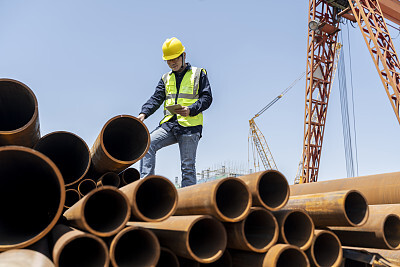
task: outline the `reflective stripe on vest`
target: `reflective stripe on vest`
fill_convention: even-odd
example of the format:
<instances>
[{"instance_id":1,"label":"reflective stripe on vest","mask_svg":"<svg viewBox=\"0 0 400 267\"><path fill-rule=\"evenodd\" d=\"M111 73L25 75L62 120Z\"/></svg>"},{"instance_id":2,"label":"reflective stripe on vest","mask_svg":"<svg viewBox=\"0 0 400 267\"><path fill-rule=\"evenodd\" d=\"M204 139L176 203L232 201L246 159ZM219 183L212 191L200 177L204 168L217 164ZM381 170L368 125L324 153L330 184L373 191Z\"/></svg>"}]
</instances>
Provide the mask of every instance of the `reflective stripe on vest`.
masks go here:
<instances>
[{"instance_id":1,"label":"reflective stripe on vest","mask_svg":"<svg viewBox=\"0 0 400 267\"><path fill-rule=\"evenodd\" d=\"M164 74L162 78L165 85L166 99L164 103L164 117L159 124L161 124L169 120L173 115L166 108L166 106L177 104L184 106L189 106L196 102L199 97L198 93L200 76L202 69L203 68L191 67L191 69L186 72L181 82L180 87L179 93L177 96L177 92L175 74L171 72ZM203 124L203 116L200 112L197 116L190 116L184 117L178 114L177 115L177 119L179 124L185 127L201 125Z\"/></svg>"}]
</instances>

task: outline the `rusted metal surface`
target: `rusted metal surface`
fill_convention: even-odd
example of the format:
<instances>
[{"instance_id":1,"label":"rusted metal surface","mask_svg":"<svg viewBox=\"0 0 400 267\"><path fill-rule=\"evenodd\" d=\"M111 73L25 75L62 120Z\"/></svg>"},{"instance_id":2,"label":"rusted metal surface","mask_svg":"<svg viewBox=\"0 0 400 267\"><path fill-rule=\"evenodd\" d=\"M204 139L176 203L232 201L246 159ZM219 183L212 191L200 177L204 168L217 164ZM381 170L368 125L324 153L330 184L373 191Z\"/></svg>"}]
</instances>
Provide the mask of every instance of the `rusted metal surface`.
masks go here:
<instances>
[{"instance_id":1,"label":"rusted metal surface","mask_svg":"<svg viewBox=\"0 0 400 267\"><path fill-rule=\"evenodd\" d=\"M140 226L152 230L157 236L161 245L170 249L178 256L197 261L201 263L210 263L219 259L226 248L227 240L226 232L222 223L211 216L207 215L194 215L190 216L173 216L161 222L128 222L128 225L133 226Z\"/></svg>"},{"instance_id":2,"label":"rusted metal surface","mask_svg":"<svg viewBox=\"0 0 400 267\"><path fill-rule=\"evenodd\" d=\"M79 193L82 197L86 195L92 191L93 190L97 188L97 185L95 181L91 179L87 178L80 181L77 188Z\"/></svg>"},{"instance_id":3,"label":"rusted metal surface","mask_svg":"<svg viewBox=\"0 0 400 267\"><path fill-rule=\"evenodd\" d=\"M118 173L140 160L147 152L150 144L150 136L147 128L144 123L135 117L128 115L120 115L112 118L106 122L91 149L91 155L93 167L93 172L101 175L110 171Z\"/></svg>"},{"instance_id":4,"label":"rusted metal surface","mask_svg":"<svg viewBox=\"0 0 400 267\"><path fill-rule=\"evenodd\" d=\"M52 231L52 239L54 243L52 255L53 260L56 266L74 266L97 267L108 267L110 258L107 246L102 239L94 235L71 228L65 225L58 224Z\"/></svg>"},{"instance_id":5,"label":"rusted metal surface","mask_svg":"<svg viewBox=\"0 0 400 267\"><path fill-rule=\"evenodd\" d=\"M229 250L226 249L221 257L216 261L212 263L206 264L200 264L201 267L232 267L232 258L230 253Z\"/></svg>"},{"instance_id":6,"label":"rusted metal surface","mask_svg":"<svg viewBox=\"0 0 400 267\"><path fill-rule=\"evenodd\" d=\"M11 145L17 145L29 147L33 147L40 138L40 128L38 114L38 103L36 97L30 88L26 85L18 81L11 79L0 79L0 146Z\"/></svg>"},{"instance_id":7,"label":"rusted metal surface","mask_svg":"<svg viewBox=\"0 0 400 267\"><path fill-rule=\"evenodd\" d=\"M97 180L97 186L103 186L107 185L117 187L119 187L120 183L120 178L117 173L112 172L108 172L104 174Z\"/></svg>"},{"instance_id":8,"label":"rusted metal surface","mask_svg":"<svg viewBox=\"0 0 400 267\"><path fill-rule=\"evenodd\" d=\"M149 230L141 227L128 226L119 232L112 240L110 244L110 255L112 266L116 267L120 266L145 267L155 266L160 258L160 244L155 234Z\"/></svg>"},{"instance_id":9,"label":"rusted metal surface","mask_svg":"<svg viewBox=\"0 0 400 267\"><path fill-rule=\"evenodd\" d=\"M313 239L310 248L306 250L306 253L310 262L311 266L315 266L319 267L326 266L336 267L340 266L343 257L343 253L340 241L338 237L332 232L327 230L315 230Z\"/></svg>"},{"instance_id":10,"label":"rusted metal surface","mask_svg":"<svg viewBox=\"0 0 400 267\"><path fill-rule=\"evenodd\" d=\"M379 0L379 4L382 10L383 16L384 14L385 19L388 19L399 25L400 25L400 4L398 0Z\"/></svg>"},{"instance_id":11,"label":"rusted metal surface","mask_svg":"<svg viewBox=\"0 0 400 267\"><path fill-rule=\"evenodd\" d=\"M23 248L37 241L46 235L54 226L60 217L64 207L65 199L65 186L61 173L54 163L47 157L41 153L30 148L18 146L5 146L0 148L0 204L0 247L0 251L16 248Z\"/></svg>"},{"instance_id":12,"label":"rusted metal surface","mask_svg":"<svg viewBox=\"0 0 400 267\"><path fill-rule=\"evenodd\" d=\"M173 215L176 209L178 201L178 195L175 187L170 180L162 176L153 175L129 184L119 189L126 195L129 201L131 209L131 220L138 221L162 221Z\"/></svg>"},{"instance_id":13,"label":"rusted metal surface","mask_svg":"<svg viewBox=\"0 0 400 267\"><path fill-rule=\"evenodd\" d=\"M114 187L110 186L103 186L92 191L67 210L64 213L64 217L68 220L68 224L79 229L101 237L108 237L114 235L123 229L130 217L130 207L128 199L121 191Z\"/></svg>"},{"instance_id":14,"label":"rusted metal surface","mask_svg":"<svg viewBox=\"0 0 400 267\"><path fill-rule=\"evenodd\" d=\"M237 250L231 250L230 252L232 256L233 267L253 267L257 266L268 267L293 267L309 267L310 265L309 261L305 253L296 246L287 244L276 244L266 253L257 253L245 251Z\"/></svg>"},{"instance_id":15,"label":"rusted metal surface","mask_svg":"<svg viewBox=\"0 0 400 267\"><path fill-rule=\"evenodd\" d=\"M81 195L78 190L71 188L67 188L65 192L66 192L66 198L65 202L64 207L65 208L67 209L71 207L81 199Z\"/></svg>"},{"instance_id":16,"label":"rusted metal surface","mask_svg":"<svg viewBox=\"0 0 400 267\"><path fill-rule=\"evenodd\" d=\"M239 177L238 178L244 181L247 185L252 195L253 206L261 206L269 210L274 211L278 210L284 206L287 202L289 197L289 186L287 181L284 175L280 172L276 170L266 170L266 171L254 173L247 175Z\"/></svg>"},{"instance_id":17,"label":"rusted metal surface","mask_svg":"<svg viewBox=\"0 0 400 267\"><path fill-rule=\"evenodd\" d=\"M330 226L361 226L367 221L369 213L367 201L361 193L355 190L345 190L343 191L338 191L322 193L318 193L305 195L291 196L285 208L289 209L293 208L304 209L309 214L313 221L315 226L321 227Z\"/></svg>"},{"instance_id":18,"label":"rusted metal surface","mask_svg":"<svg viewBox=\"0 0 400 267\"><path fill-rule=\"evenodd\" d=\"M355 227L329 227L339 238L343 246L353 246L377 248L388 249L400 249L400 217L396 214L390 214L383 206L385 205L369 205L370 215L367 221L363 226Z\"/></svg>"},{"instance_id":19,"label":"rusted metal surface","mask_svg":"<svg viewBox=\"0 0 400 267\"><path fill-rule=\"evenodd\" d=\"M325 181L321 181L316 183L312 183L291 185L290 188L291 196L335 191L346 190L358 190L364 195L369 205L382 204L391 204L400 203L400 172L396 172L392 173L380 174L374 175L340 179Z\"/></svg>"},{"instance_id":20,"label":"rusted metal surface","mask_svg":"<svg viewBox=\"0 0 400 267\"><path fill-rule=\"evenodd\" d=\"M234 249L252 251L260 253L265 252L277 242L279 234L278 225L277 221L272 213L264 208L260 207L253 207L245 218L241 221L233 223L224 223L228 238L227 247Z\"/></svg>"},{"instance_id":21,"label":"rusted metal surface","mask_svg":"<svg viewBox=\"0 0 400 267\"><path fill-rule=\"evenodd\" d=\"M57 166L62 174L66 186L69 186L79 182L88 172L91 161L89 148L84 140L75 134L64 131L56 131L58 132L53 132L41 137L34 147L34 149L41 152L50 158Z\"/></svg>"},{"instance_id":22,"label":"rusted metal surface","mask_svg":"<svg viewBox=\"0 0 400 267\"><path fill-rule=\"evenodd\" d=\"M136 181L140 179L140 173L136 168L130 167L121 172L119 175L121 179L121 186L124 186L131 183Z\"/></svg>"},{"instance_id":23,"label":"rusted metal surface","mask_svg":"<svg viewBox=\"0 0 400 267\"><path fill-rule=\"evenodd\" d=\"M279 227L279 234L278 243L290 244L297 246L302 250L308 249L311 245L314 233L314 226L313 222L311 218L304 210L300 209L282 209L273 213L277 220Z\"/></svg>"},{"instance_id":24,"label":"rusted metal surface","mask_svg":"<svg viewBox=\"0 0 400 267\"><path fill-rule=\"evenodd\" d=\"M196 215L205 214L212 215L218 219L225 222L236 222L245 218L249 212L252 204L251 194L247 186L242 180L232 177L229 177L178 189L178 203L175 215Z\"/></svg>"},{"instance_id":25,"label":"rusted metal surface","mask_svg":"<svg viewBox=\"0 0 400 267\"><path fill-rule=\"evenodd\" d=\"M25 266L46 267L55 267L54 263L51 260L41 253L33 250L25 249L13 249L0 253L0 267L21 267Z\"/></svg>"},{"instance_id":26,"label":"rusted metal surface","mask_svg":"<svg viewBox=\"0 0 400 267\"><path fill-rule=\"evenodd\" d=\"M169 249L164 247L161 247L161 250L160 257L157 263L156 267L180 267L179 261L177 256Z\"/></svg>"}]
</instances>

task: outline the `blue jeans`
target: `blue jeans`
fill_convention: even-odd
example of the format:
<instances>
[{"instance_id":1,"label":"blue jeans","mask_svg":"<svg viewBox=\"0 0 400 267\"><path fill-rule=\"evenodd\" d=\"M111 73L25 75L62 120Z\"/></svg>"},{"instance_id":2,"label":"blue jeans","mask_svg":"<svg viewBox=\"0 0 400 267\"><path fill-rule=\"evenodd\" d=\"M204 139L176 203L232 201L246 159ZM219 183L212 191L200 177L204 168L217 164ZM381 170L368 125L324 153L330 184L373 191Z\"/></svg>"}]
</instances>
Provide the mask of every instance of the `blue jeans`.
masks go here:
<instances>
[{"instance_id":1,"label":"blue jeans","mask_svg":"<svg viewBox=\"0 0 400 267\"><path fill-rule=\"evenodd\" d=\"M195 167L196 153L197 148L200 137L200 133L188 134L176 134L172 131L167 132L164 128L158 127L150 134L151 143L148 151L142 159L140 163L140 168L141 178L145 177L149 175L154 175L155 170L156 156L157 151L162 148L173 144L178 143L180 152L182 178L181 187L184 187L196 184L196 171Z\"/></svg>"}]
</instances>

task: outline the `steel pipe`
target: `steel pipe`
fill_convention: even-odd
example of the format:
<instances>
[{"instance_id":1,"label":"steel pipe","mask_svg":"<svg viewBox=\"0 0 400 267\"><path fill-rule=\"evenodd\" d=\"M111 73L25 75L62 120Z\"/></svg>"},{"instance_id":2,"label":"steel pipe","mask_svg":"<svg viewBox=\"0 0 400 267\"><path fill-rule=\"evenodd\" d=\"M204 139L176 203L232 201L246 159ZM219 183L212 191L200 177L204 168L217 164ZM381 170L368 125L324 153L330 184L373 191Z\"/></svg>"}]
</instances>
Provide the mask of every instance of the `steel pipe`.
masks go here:
<instances>
[{"instance_id":1,"label":"steel pipe","mask_svg":"<svg viewBox=\"0 0 400 267\"><path fill-rule=\"evenodd\" d=\"M36 97L31 89L26 85L18 81L11 79L0 79L0 146L11 145L17 145L29 147L33 147L40 137L40 128L38 114L38 103Z\"/></svg>"},{"instance_id":2,"label":"steel pipe","mask_svg":"<svg viewBox=\"0 0 400 267\"><path fill-rule=\"evenodd\" d=\"M287 181L284 175L280 172L276 170L268 170L259 172L239 177L238 178L242 180L247 184L252 195L253 206L261 206L267 209L272 211L276 211L282 208L287 203L289 196L289 186Z\"/></svg>"},{"instance_id":3,"label":"steel pipe","mask_svg":"<svg viewBox=\"0 0 400 267\"><path fill-rule=\"evenodd\" d=\"M377 248L388 249L400 249L400 217L396 214L389 214L385 207L387 205L369 205L370 215L367 221L363 226L355 227L329 227L339 238L341 242L344 246L353 246Z\"/></svg>"},{"instance_id":4,"label":"steel pipe","mask_svg":"<svg viewBox=\"0 0 400 267\"><path fill-rule=\"evenodd\" d=\"M161 247L161 250L160 257L157 263L156 267L180 267L179 261L177 256L171 250L164 247Z\"/></svg>"},{"instance_id":5,"label":"steel pipe","mask_svg":"<svg viewBox=\"0 0 400 267\"><path fill-rule=\"evenodd\" d=\"M395 173L390 173L374 175L340 179L335 180L323 181L312 183L298 184L290 186L291 196L318 193L346 190L358 190L366 198L368 205L383 204L393 204L400 203L400 172L393 172Z\"/></svg>"},{"instance_id":6,"label":"steel pipe","mask_svg":"<svg viewBox=\"0 0 400 267\"><path fill-rule=\"evenodd\" d=\"M273 213L277 220L279 227L279 233L278 243L290 244L297 246L302 250L308 249L311 245L314 233L314 226L313 222L311 218L304 210L298 209L282 209Z\"/></svg>"},{"instance_id":7,"label":"steel pipe","mask_svg":"<svg viewBox=\"0 0 400 267\"><path fill-rule=\"evenodd\" d=\"M16 248L23 248L35 242L45 236L54 226L60 217L62 213L65 201L65 186L61 173L54 163L46 156L41 153L30 148L18 146L5 146L0 148L0 204L0 246L0 251Z\"/></svg>"},{"instance_id":8,"label":"steel pipe","mask_svg":"<svg viewBox=\"0 0 400 267\"><path fill-rule=\"evenodd\" d=\"M355 190L345 190L343 191L339 191L323 193L319 193L304 195L291 196L285 208L286 209L304 209L312 219L315 226L319 227L332 226L361 226L367 221L369 213L368 212L368 205L363 195L359 192Z\"/></svg>"},{"instance_id":9,"label":"steel pipe","mask_svg":"<svg viewBox=\"0 0 400 267\"><path fill-rule=\"evenodd\" d=\"M78 188L78 191L82 197L86 195L97 188L97 185L95 181L91 179L87 178L80 181L77 188Z\"/></svg>"},{"instance_id":10,"label":"steel pipe","mask_svg":"<svg viewBox=\"0 0 400 267\"><path fill-rule=\"evenodd\" d=\"M200 266L205 267L232 267L232 258L230 252L226 249L223 254L219 259L212 263L206 264L200 264Z\"/></svg>"},{"instance_id":11,"label":"steel pipe","mask_svg":"<svg viewBox=\"0 0 400 267\"><path fill-rule=\"evenodd\" d=\"M13 249L0 253L0 267L22 267L26 266L45 267L55 267L54 263L51 260L41 253L33 250L25 249Z\"/></svg>"},{"instance_id":12,"label":"steel pipe","mask_svg":"<svg viewBox=\"0 0 400 267\"><path fill-rule=\"evenodd\" d=\"M245 251L237 250L230 250L232 257L233 267L252 267L256 266L269 267L309 267L310 265L309 261L305 253L296 246L287 244L276 244L266 253L257 253Z\"/></svg>"},{"instance_id":13,"label":"steel pipe","mask_svg":"<svg viewBox=\"0 0 400 267\"><path fill-rule=\"evenodd\" d=\"M333 232L326 230L315 230L313 239L310 248L306 250L306 253L310 262L311 266L315 266L320 267L327 266L338 267L342 261L343 255L341 244L339 239Z\"/></svg>"},{"instance_id":14,"label":"steel pipe","mask_svg":"<svg viewBox=\"0 0 400 267\"><path fill-rule=\"evenodd\" d=\"M140 179L140 173L136 168L130 167L132 168L128 168L121 172L119 175L121 179L121 186L124 186L131 183L136 181Z\"/></svg>"},{"instance_id":15,"label":"steel pipe","mask_svg":"<svg viewBox=\"0 0 400 267\"><path fill-rule=\"evenodd\" d=\"M94 235L71 228L65 225L58 224L52 231L53 247L53 260L56 266L67 267L79 266L92 267L108 267L110 259L107 246L102 239Z\"/></svg>"},{"instance_id":16,"label":"steel pipe","mask_svg":"<svg viewBox=\"0 0 400 267\"><path fill-rule=\"evenodd\" d=\"M246 218L239 222L233 223L223 223L227 232L227 248L251 251L261 253L265 252L277 242L279 234L278 225L277 221L271 212L261 207L252 207Z\"/></svg>"},{"instance_id":17,"label":"steel pipe","mask_svg":"<svg viewBox=\"0 0 400 267\"><path fill-rule=\"evenodd\" d=\"M110 186L103 186L92 191L67 210L64 212L64 216L68 221L69 225L101 237L108 237L114 235L124 228L130 216L129 202L126 196L121 191L114 187Z\"/></svg>"},{"instance_id":18,"label":"steel pipe","mask_svg":"<svg viewBox=\"0 0 400 267\"><path fill-rule=\"evenodd\" d=\"M104 174L97 180L97 186L102 186L107 185L117 187L119 187L120 183L120 178L117 173L112 172L108 172Z\"/></svg>"},{"instance_id":19,"label":"steel pipe","mask_svg":"<svg viewBox=\"0 0 400 267\"><path fill-rule=\"evenodd\" d=\"M148 152L150 141L150 136L147 128L144 123L135 117L128 115L120 115L112 118L106 122L91 149L91 155L94 173L103 174L110 171L118 173L141 159Z\"/></svg>"},{"instance_id":20,"label":"steel pipe","mask_svg":"<svg viewBox=\"0 0 400 267\"><path fill-rule=\"evenodd\" d=\"M242 220L246 217L250 210L252 203L250 191L246 185L242 180L232 177L226 177L228 178L219 179L212 181L178 189L178 203L175 215L198 215L203 214L212 215L221 221L228 222L236 222Z\"/></svg>"},{"instance_id":21,"label":"steel pipe","mask_svg":"<svg viewBox=\"0 0 400 267\"><path fill-rule=\"evenodd\" d=\"M173 216L161 222L128 222L128 225L135 226L139 226L150 229L157 235L161 245L171 249L176 255L197 261L201 263L210 263L219 259L222 255L226 247L227 241L226 232L222 223L210 216L206 215L193 215L191 216Z\"/></svg>"},{"instance_id":22,"label":"steel pipe","mask_svg":"<svg viewBox=\"0 0 400 267\"><path fill-rule=\"evenodd\" d=\"M88 172L91 162L89 149L85 141L75 134L64 131L56 131L58 132L53 132L41 137L34 147L34 149L41 152L50 158L56 165L62 173L65 185L69 186L79 182Z\"/></svg>"},{"instance_id":23,"label":"steel pipe","mask_svg":"<svg viewBox=\"0 0 400 267\"><path fill-rule=\"evenodd\" d=\"M81 195L78 190L71 188L67 189L66 190L66 198L65 202L64 207L65 208L67 209L71 207L81 199Z\"/></svg>"},{"instance_id":24,"label":"steel pipe","mask_svg":"<svg viewBox=\"0 0 400 267\"><path fill-rule=\"evenodd\" d=\"M170 180L161 176L153 175L129 184L119 189L128 197L131 209L131 220L146 221L151 222L164 220L173 215L177 207L178 197L177 190Z\"/></svg>"}]
</instances>

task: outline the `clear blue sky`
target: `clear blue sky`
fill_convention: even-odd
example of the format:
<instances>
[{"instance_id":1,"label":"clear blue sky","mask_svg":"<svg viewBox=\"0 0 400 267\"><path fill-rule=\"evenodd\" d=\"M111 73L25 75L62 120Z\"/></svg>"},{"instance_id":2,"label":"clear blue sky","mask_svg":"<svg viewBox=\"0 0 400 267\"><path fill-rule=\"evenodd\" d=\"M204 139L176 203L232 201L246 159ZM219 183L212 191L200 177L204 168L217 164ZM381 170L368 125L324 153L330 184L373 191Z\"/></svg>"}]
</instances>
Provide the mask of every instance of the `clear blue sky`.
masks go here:
<instances>
[{"instance_id":1,"label":"clear blue sky","mask_svg":"<svg viewBox=\"0 0 400 267\"><path fill-rule=\"evenodd\" d=\"M122 114L138 115L141 107L151 95L162 74L170 70L162 58L161 46L165 39L174 36L180 38L186 47L187 59L192 65L207 68L214 98L212 106L205 113L203 136L198 146L197 171L226 162L247 166L248 154L248 120L287 87L306 69L307 22L308 1L271 1L259 0L237 1L228 0L112 1L96 0L44 1L8 1L0 0L0 77L16 79L26 84L34 91L39 103L39 117L42 135L61 130L73 132L83 138L90 148L107 119ZM348 64L351 53L358 152L359 175L366 175L399 171L398 154L400 150L400 128L360 32L358 28L349 27L350 49L345 25L342 35L346 36L343 50ZM288 94L256 120L266 138L279 169L292 185L302 151L304 111L305 79L302 79ZM320 169L319 181L346 177L338 85L333 86L328 112ZM180 176L179 148L175 145L158 152L156 172L173 180L175 176ZM156 127L162 116L161 109L145 121L150 131ZM350 66L346 64L348 88L350 88ZM398 53L400 49L400 36L393 41ZM399 34L392 30L392 38Z\"/></svg>"}]
</instances>

